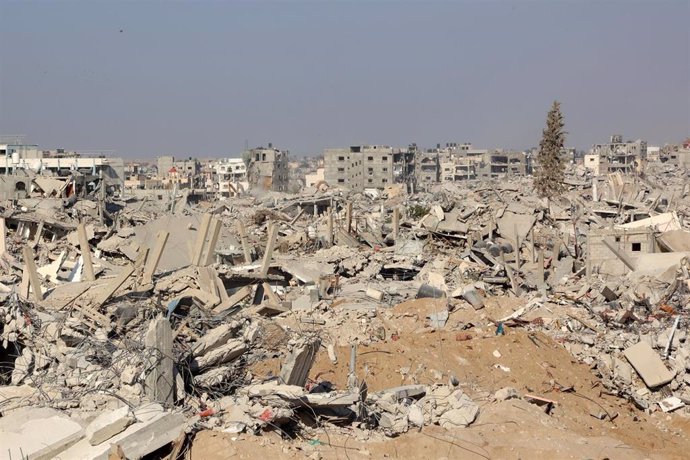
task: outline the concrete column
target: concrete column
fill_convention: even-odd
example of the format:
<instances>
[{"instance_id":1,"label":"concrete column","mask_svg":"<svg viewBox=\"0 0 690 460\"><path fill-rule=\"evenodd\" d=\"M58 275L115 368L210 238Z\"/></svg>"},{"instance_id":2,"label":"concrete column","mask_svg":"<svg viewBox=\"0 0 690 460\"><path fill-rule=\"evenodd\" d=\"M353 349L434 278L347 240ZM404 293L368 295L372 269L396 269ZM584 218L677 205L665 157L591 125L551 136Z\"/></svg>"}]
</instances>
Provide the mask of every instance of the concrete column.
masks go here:
<instances>
[{"instance_id":1,"label":"concrete column","mask_svg":"<svg viewBox=\"0 0 690 460\"><path fill-rule=\"evenodd\" d=\"M268 271L277 236L278 231L278 227L276 223L271 223L269 228L269 232L266 249L265 251L260 274L264 279L267 275Z\"/></svg>"},{"instance_id":2,"label":"concrete column","mask_svg":"<svg viewBox=\"0 0 690 460\"><path fill-rule=\"evenodd\" d=\"M352 202L347 202L346 209L346 232L349 233L351 232L352 224Z\"/></svg>"},{"instance_id":3,"label":"concrete column","mask_svg":"<svg viewBox=\"0 0 690 460\"><path fill-rule=\"evenodd\" d=\"M83 222L77 226L79 244L83 260L83 271L84 279L88 281L95 281L95 276L87 234L85 226Z\"/></svg>"},{"instance_id":4,"label":"concrete column","mask_svg":"<svg viewBox=\"0 0 690 460\"><path fill-rule=\"evenodd\" d=\"M532 263L536 262L535 246L534 235L534 227L532 227L530 231L531 249L531 255Z\"/></svg>"},{"instance_id":5,"label":"concrete column","mask_svg":"<svg viewBox=\"0 0 690 460\"><path fill-rule=\"evenodd\" d=\"M327 230L328 235L327 236L327 241L329 246L332 246L334 241L333 234L334 226L334 222L333 209L331 206L328 211Z\"/></svg>"},{"instance_id":6,"label":"concrete column","mask_svg":"<svg viewBox=\"0 0 690 460\"><path fill-rule=\"evenodd\" d=\"M393 228L393 237L394 241L398 241L397 240L399 232L399 222L400 218L399 209L400 208L396 207L393 210L392 224Z\"/></svg>"},{"instance_id":7,"label":"concrete column","mask_svg":"<svg viewBox=\"0 0 690 460\"><path fill-rule=\"evenodd\" d=\"M219 236L222 225L220 220L216 218L212 218L211 223L209 229L209 240L204 244L204 248L202 252L202 256L199 262L204 266L208 266L214 262L215 253L215 249Z\"/></svg>"},{"instance_id":8,"label":"concrete column","mask_svg":"<svg viewBox=\"0 0 690 460\"><path fill-rule=\"evenodd\" d=\"M159 262L169 235L168 231L160 230L157 235L156 244L146 261L143 273L143 284L146 285L152 283L152 278Z\"/></svg>"},{"instance_id":9,"label":"concrete column","mask_svg":"<svg viewBox=\"0 0 690 460\"><path fill-rule=\"evenodd\" d=\"M6 251L6 226L5 219L1 217L0 218L0 258Z\"/></svg>"},{"instance_id":10,"label":"concrete column","mask_svg":"<svg viewBox=\"0 0 690 460\"><path fill-rule=\"evenodd\" d=\"M144 340L146 348L148 352L148 368L151 369L145 379L145 395L153 402L157 402L167 406L172 406L174 403L174 382L172 353L173 343L172 332L169 321L162 316L159 316L151 321Z\"/></svg>"},{"instance_id":11,"label":"concrete column","mask_svg":"<svg viewBox=\"0 0 690 460\"><path fill-rule=\"evenodd\" d=\"M251 253L247 237L246 230L243 223L240 221L238 226L239 230L240 238L244 254L245 262L248 264L252 262Z\"/></svg>"},{"instance_id":12,"label":"concrete column","mask_svg":"<svg viewBox=\"0 0 690 460\"><path fill-rule=\"evenodd\" d=\"M202 252L204 248L204 245L208 235L211 221L211 215L207 213L203 214L201 224L199 229L197 235L194 248L192 255L192 265L199 265L201 261Z\"/></svg>"},{"instance_id":13,"label":"concrete column","mask_svg":"<svg viewBox=\"0 0 690 460\"><path fill-rule=\"evenodd\" d=\"M516 253L516 269L519 270L520 268L521 263L520 258L520 241L517 229L517 225L514 225L514 235L516 247L515 249Z\"/></svg>"},{"instance_id":14,"label":"concrete column","mask_svg":"<svg viewBox=\"0 0 690 460\"><path fill-rule=\"evenodd\" d=\"M38 226L35 233L34 238L32 245L34 248L40 243L45 223L43 222L45 221L41 221Z\"/></svg>"},{"instance_id":15,"label":"concrete column","mask_svg":"<svg viewBox=\"0 0 690 460\"><path fill-rule=\"evenodd\" d=\"M40 280L34 260L34 253L32 248L28 245L24 245L23 250L24 263L27 276L28 274L31 289L33 293L33 297L36 302L39 302L43 300L43 295Z\"/></svg>"},{"instance_id":16,"label":"concrete column","mask_svg":"<svg viewBox=\"0 0 690 460\"><path fill-rule=\"evenodd\" d=\"M545 275L544 266L544 255L543 250L540 250L538 260L538 288L544 296L546 293Z\"/></svg>"}]
</instances>

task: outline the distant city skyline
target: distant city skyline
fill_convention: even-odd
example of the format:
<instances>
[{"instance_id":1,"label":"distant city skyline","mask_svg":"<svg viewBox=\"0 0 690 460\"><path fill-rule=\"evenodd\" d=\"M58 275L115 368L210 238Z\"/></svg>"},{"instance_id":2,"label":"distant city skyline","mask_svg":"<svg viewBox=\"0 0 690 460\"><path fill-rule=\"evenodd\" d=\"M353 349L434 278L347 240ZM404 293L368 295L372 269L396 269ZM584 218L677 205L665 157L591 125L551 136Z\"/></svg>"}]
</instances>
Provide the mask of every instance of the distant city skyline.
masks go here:
<instances>
[{"instance_id":1,"label":"distant city skyline","mask_svg":"<svg viewBox=\"0 0 690 460\"><path fill-rule=\"evenodd\" d=\"M526 149L538 145L551 101L561 101L568 146L582 151L619 133L627 140L644 139L651 145L682 142L690 133L690 1L601 1L315 2L25 2L0 0L4 39L0 43L0 135L24 134L28 141L46 149L102 150L127 159L151 159L161 155L204 158L240 155L247 141L250 148L270 143L300 156L321 154L325 148L364 144L384 144L401 147L413 142L424 148L448 142L470 142L478 148Z\"/></svg>"}]
</instances>

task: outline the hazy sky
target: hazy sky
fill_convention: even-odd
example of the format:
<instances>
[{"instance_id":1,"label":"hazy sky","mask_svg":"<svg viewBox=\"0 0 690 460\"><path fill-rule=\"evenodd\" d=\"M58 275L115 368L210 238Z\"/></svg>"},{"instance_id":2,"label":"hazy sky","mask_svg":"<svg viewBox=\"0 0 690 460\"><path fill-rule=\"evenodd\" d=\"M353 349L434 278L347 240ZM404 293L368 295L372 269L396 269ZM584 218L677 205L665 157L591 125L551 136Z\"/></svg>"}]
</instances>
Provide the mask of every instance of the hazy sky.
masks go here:
<instances>
[{"instance_id":1,"label":"hazy sky","mask_svg":"<svg viewBox=\"0 0 690 460\"><path fill-rule=\"evenodd\" d=\"M432 146L441 141L471 142L478 147L528 148L537 144L552 100L561 100L570 146L584 149L614 133L656 144L680 141L690 134L690 1L440 1L186 2L37 2L0 0L0 134L23 134L43 148L111 149L123 157L153 157L163 154L204 157L239 154L246 140L252 146L272 144L299 154L316 154L326 147L373 144Z\"/></svg>"}]
</instances>

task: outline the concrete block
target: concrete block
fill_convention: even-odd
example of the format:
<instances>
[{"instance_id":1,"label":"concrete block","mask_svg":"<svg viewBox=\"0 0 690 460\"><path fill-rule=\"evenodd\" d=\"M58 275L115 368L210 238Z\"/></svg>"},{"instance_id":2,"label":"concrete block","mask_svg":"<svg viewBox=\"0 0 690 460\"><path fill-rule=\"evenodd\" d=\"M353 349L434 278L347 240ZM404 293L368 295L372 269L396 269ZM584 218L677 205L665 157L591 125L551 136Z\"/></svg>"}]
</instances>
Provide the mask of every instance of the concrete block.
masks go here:
<instances>
[{"instance_id":1,"label":"concrete block","mask_svg":"<svg viewBox=\"0 0 690 460\"><path fill-rule=\"evenodd\" d=\"M641 341L640 342L624 351L624 355L643 380L647 387L652 388L667 384L674 378L674 374L666 368L660 357L651 347L647 342Z\"/></svg>"},{"instance_id":2,"label":"concrete block","mask_svg":"<svg viewBox=\"0 0 690 460\"><path fill-rule=\"evenodd\" d=\"M607 285L606 285L601 289L601 293L604 298L608 301L612 301L617 300L618 296L613 289L612 289Z\"/></svg>"},{"instance_id":3,"label":"concrete block","mask_svg":"<svg viewBox=\"0 0 690 460\"><path fill-rule=\"evenodd\" d=\"M84 437L84 431L81 425L65 414L50 408L20 408L0 418L0 460L6 460L28 458L35 460L46 460L58 457L71 458L59 454Z\"/></svg>"},{"instance_id":4,"label":"concrete block","mask_svg":"<svg viewBox=\"0 0 690 460\"><path fill-rule=\"evenodd\" d=\"M91 445L97 445L124 431L130 425L134 422L134 417L129 407L126 406L115 410L107 412L101 414L88 425L85 431L86 438Z\"/></svg>"},{"instance_id":5,"label":"concrete block","mask_svg":"<svg viewBox=\"0 0 690 460\"><path fill-rule=\"evenodd\" d=\"M124 431L93 447L86 438L79 441L61 454L59 458L79 460L108 460L108 454L112 444L120 445L127 459L141 458L178 438L185 428L186 418L183 414L170 412L166 412L160 404L153 403L145 405L136 409L133 414L136 422L127 427Z\"/></svg>"},{"instance_id":6,"label":"concrete block","mask_svg":"<svg viewBox=\"0 0 690 460\"><path fill-rule=\"evenodd\" d=\"M210 330L196 342L193 349L193 353L195 356L199 356L211 351L227 343L229 339L233 337L236 333L236 325L232 323L226 323Z\"/></svg>"},{"instance_id":7,"label":"concrete block","mask_svg":"<svg viewBox=\"0 0 690 460\"><path fill-rule=\"evenodd\" d=\"M320 339L314 338L315 339L306 340L292 349L282 366L279 374L284 383L291 385L303 386L306 382L309 372L314 362L318 350L320 346Z\"/></svg>"},{"instance_id":8,"label":"concrete block","mask_svg":"<svg viewBox=\"0 0 690 460\"><path fill-rule=\"evenodd\" d=\"M247 351L247 347L244 342L237 340L230 340L226 344L215 349L202 356L195 358L193 362L198 368L200 371L215 366L231 361L235 359Z\"/></svg>"},{"instance_id":9,"label":"concrete block","mask_svg":"<svg viewBox=\"0 0 690 460\"><path fill-rule=\"evenodd\" d=\"M367 288L365 294L367 297L380 302L383 298L383 292L379 290L372 288Z\"/></svg>"}]
</instances>

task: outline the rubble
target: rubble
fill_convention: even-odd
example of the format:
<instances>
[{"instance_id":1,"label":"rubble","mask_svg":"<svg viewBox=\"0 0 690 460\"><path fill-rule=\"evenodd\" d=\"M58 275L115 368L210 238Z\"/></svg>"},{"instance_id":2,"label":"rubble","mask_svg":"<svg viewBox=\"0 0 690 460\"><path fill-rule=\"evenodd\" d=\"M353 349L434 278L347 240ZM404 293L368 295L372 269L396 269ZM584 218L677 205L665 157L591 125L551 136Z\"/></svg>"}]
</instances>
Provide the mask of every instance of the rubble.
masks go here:
<instances>
[{"instance_id":1,"label":"rubble","mask_svg":"<svg viewBox=\"0 0 690 460\"><path fill-rule=\"evenodd\" d=\"M591 178L572 170L567 193L547 204L532 196L529 181L446 183L410 196L403 191L352 193L321 187L298 197L276 192L218 204L177 199L175 209L134 198L108 197L101 217L98 199L88 196L72 197L61 181L37 180L35 196L2 204L0 223L0 338L0 445L12 446L11 457L106 458L113 444L129 459L189 442L200 429L250 434L308 431L311 425L392 436L432 426L461 431L486 415L484 406L517 403L553 414L562 407L552 392L569 395L578 391L552 378L541 389L524 386L510 345L517 333L524 334L538 350L548 338L590 369L604 393L615 396L632 411L687 416L690 397L690 343L687 339L690 230L687 196L676 196L673 208L660 199L671 189L623 176L598 182L597 201L591 201ZM448 351L454 347L477 345L488 339L505 341L487 350L483 365L497 386L485 387L447 362L465 359ZM589 418L610 422L612 414L595 405L586 409ZM404 360L417 345L427 347L393 369L393 357ZM680 176L667 179L676 187L685 178ZM540 359L538 352L520 359Z\"/></svg>"}]
</instances>

